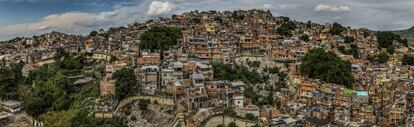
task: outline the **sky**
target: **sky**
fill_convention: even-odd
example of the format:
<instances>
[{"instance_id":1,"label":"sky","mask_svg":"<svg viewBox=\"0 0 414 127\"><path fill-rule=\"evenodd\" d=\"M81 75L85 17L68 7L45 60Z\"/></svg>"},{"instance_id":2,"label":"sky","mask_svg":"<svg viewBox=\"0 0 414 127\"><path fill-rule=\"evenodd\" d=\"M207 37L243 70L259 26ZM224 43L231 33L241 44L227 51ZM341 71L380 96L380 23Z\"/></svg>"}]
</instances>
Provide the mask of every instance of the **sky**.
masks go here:
<instances>
[{"instance_id":1,"label":"sky","mask_svg":"<svg viewBox=\"0 0 414 127\"><path fill-rule=\"evenodd\" d=\"M238 10L257 9L270 10L274 16L286 16L298 21L306 21L310 20L319 23L330 23L337 22L355 28L359 28L363 27L373 30L396 30L407 29L414 26L414 0L0 0L0 40L6 40L21 36L29 36L38 35L53 31L63 32L69 34L87 34L93 30L106 29L110 27L116 27L160 17L168 17L174 14L179 14L194 10L216 10L220 11L229 10L229 11Z\"/></svg>"}]
</instances>

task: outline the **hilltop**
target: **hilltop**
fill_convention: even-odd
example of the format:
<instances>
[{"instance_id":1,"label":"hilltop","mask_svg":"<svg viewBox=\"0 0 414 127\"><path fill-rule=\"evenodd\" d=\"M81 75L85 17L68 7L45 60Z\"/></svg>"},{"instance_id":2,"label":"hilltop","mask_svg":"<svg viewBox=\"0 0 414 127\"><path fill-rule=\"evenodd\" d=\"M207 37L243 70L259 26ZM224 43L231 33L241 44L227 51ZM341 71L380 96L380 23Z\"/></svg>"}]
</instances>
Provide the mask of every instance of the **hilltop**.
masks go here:
<instances>
[{"instance_id":1,"label":"hilltop","mask_svg":"<svg viewBox=\"0 0 414 127\"><path fill-rule=\"evenodd\" d=\"M215 22L212 24L222 24L222 27L225 27L229 21L239 24L240 26L244 23L248 22L247 18L256 18L261 20L255 23L257 24L267 24L273 27L273 28L277 28L281 23L290 21L290 23L294 23L295 25L299 25L306 26L311 25L317 28L329 28L334 22L325 24L321 23L317 23L312 21L304 22L298 21L289 17L283 16L275 16L269 11L257 9L253 9L251 10L245 10L223 11L222 12L213 10L205 11L200 11L196 10L187 12L177 15L173 15L169 17L161 17L157 19L151 19L141 22L133 22L127 25L121 26L113 26L106 30L102 29L91 31L90 34L83 35L81 34L70 34L58 31L54 31L47 33L23 37L25 36L18 37L8 40L0 41L0 43L11 43L24 41L28 39L37 42L36 40L46 40L47 36L59 37L59 40L64 40L69 38L79 40L83 40L91 38L96 37L96 35L107 38L112 36L117 36L118 32L147 30L152 26L160 25L160 24L173 26L184 22L188 23L187 25L200 25L206 24L206 21L210 21ZM352 28L349 26L345 26L342 28L349 28L349 30L357 30L356 28ZM363 28L364 31L376 32L374 31ZM257 17L257 14L265 14L262 16ZM232 19L228 21L223 21L223 19ZM288 34L286 33L281 33L281 35ZM271 22L265 21L263 20L268 20ZM139 34L137 33L131 32L134 34Z\"/></svg>"},{"instance_id":2,"label":"hilltop","mask_svg":"<svg viewBox=\"0 0 414 127\"><path fill-rule=\"evenodd\" d=\"M398 35L402 37L403 38L407 39L409 44L412 45L414 45L414 26L410 28L405 30L392 31L393 33Z\"/></svg>"}]
</instances>

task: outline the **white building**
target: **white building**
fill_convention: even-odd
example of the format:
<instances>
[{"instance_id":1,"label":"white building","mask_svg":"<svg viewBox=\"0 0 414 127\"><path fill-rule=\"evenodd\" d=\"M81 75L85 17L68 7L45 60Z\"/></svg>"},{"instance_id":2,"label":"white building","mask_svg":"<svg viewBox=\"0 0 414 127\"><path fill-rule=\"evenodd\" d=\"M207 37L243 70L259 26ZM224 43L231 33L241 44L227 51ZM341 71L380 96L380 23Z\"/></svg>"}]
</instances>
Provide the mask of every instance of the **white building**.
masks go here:
<instances>
[{"instance_id":1,"label":"white building","mask_svg":"<svg viewBox=\"0 0 414 127\"><path fill-rule=\"evenodd\" d=\"M235 108L243 108L244 106L244 96L242 95L234 95L232 99L233 99L233 105L237 107Z\"/></svg>"}]
</instances>

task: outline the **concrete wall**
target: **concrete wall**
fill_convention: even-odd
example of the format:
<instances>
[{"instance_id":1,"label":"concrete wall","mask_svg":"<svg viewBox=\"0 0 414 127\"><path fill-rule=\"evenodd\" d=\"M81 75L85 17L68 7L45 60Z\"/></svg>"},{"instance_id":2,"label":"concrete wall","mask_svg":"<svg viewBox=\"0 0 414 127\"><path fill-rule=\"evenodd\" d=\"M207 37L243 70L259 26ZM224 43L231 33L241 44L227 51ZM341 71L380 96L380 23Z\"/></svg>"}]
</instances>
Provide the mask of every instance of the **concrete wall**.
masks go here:
<instances>
[{"instance_id":1,"label":"concrete wall","mask_svg":"<svg viewBox=\"0 0 414 127\"><path fill-rule=\"evenodd\" d=\"M240 116L244 117L246 114L251 113L255 116L258 117L260 114L260 112L258 111L242 110L237 110L236 108L235 112Z\"/></svg>"},{"instance_id":2,"label":"concrete wall","mask_svg":"<svg viewBox=\"0 0 414 127\"><path fill-rule=\"evenodd\" d=\"M223 120L223 116L214 116L216 117L212 117L208 122L207 120L206 127L216 127L221 124L227 125L232 122L235 122L237 126L242 127L250 127L255 125L257 124L250 121L234 118L226 116L225 115Z\"/></svg>"}]
</instances>

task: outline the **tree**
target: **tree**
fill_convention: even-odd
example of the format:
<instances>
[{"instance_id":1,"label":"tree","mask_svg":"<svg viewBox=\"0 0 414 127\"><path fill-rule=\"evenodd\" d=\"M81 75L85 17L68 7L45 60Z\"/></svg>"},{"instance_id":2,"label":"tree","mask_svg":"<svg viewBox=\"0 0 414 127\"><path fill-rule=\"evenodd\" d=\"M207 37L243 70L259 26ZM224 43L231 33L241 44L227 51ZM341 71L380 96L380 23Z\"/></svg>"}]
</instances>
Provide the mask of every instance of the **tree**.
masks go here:
<instances>
[{"instance_id":1,"label":"tree","mask_svg":"<svg viewBox=\"0 0 414 127\"><path fill-rule=\"evenodd\" d=\"M387 48L391 46L392 46L394 41L397 41L401 43L406 43L403 38L402 40L400 36L395 34L391 32L379 32L375 35L377 35L377 41L380 47L383 48Z\"/></svg>"},{"instance_id":2,"label":"tree","mask_svg":"<svg viewBox=\"0 0 414 127\"><path fill-rule=\"evenodd\" d=\"M23 85L24 81L25 78L22 75L22 69L25 63L21 62L17 64L11 64L11 67L5 67L0 69L0 95L2 99L17 99L18 97L18 86Z\"/></svg>"},{"instance_id":3,"label":"tree","mask_svg":"<svg viewBox=\"0 0 414 127\"><path fill-rule=\"evenodd\" d=\"M50 107L50 103L42 102L43 101L42 98L38 97L33 97L29 99L24 101L22 107L28 115L29 115L35 118L36 119L42 114L48 111L48 107Z\"/></svg>"},{"instance_id":4,"label":"tree","mask_svg":"<svg viewBox=\"0 0 414 127\"><path fill-rule=\"evenodd\" d=\"M74 69L78 70L82 69L85 63L84 60L85 62L85 57L81 56L83 55L77 57L72 54L71 53L68 57L64 58L64 60L63 61L58 63L59 66L63 69L74 70Z\"/></svg>"},{"instance_id":5,"label":"tree","mask_svg":"<svg viewBox=\"0 0 414 127\"><path fill-rule=\"evenodd\" d=\"M45 127L70 127L72 126L72 122L76 116L76 111L72 110L67 110L69 111L54 111L48 112L42 115L41 116L40 118L42 122Z\"/></svg>"},{"instance_id":6,"label":"tree","mask_svg":"<svg viewBox=\"0 0 414 127\"><path fill-rule=\"evenodd\" d=\"M351 43L355 41L355 38L350 36L346 36L344 39L344 43Z\"/></svg>"},{"instance_id":7,"label":"tree","mask_svg":"<svg viewBox=\"0 0 414 127\"><path fill-rule=\"evenodd\" d=\"M245 118L253 121L257 120L257 118L258 117L254 116L255 115L251 113L247 113L246 115L245 113Z\"/></svg>"},{"instance_id":8,"label":"tree","mask_svg":"<svg viewBox=\"0 0 414 127\"><path fill-rule=\"evenodd\" d=\"M308 35L305 34L300 37L300 38L302 41L309 42L310 40Z\"/></svg>"},{"instance_id":9,"label":"tree","mask_svg":"<svg viewBox=\"0 0 414 127\"><path fill-rule=\"evenodd\" d=\"M236 20L244 20L245 16L246 15L235 13L233 13L232 16L233 19Z\"/></svg>"},{"instance_id":10,"label":"tree","mask_svg":"<svg viewBox=\"0 0 414 127\"><path fill-rule=\"evenodd\" d=\"M358 59L359 57L359 51L357 45L353 44L351 44L351 49L349 50L352 50L348 52L352 52L350 53L354 56L353 57Z\"/></svg>"},{"instance_id":11,"label":"tree","mask_svg":"<svg viewBox=\"0 0 414 127\"><path fill-rule=\"evenodd\" d=\"M251 99L253 104L258 105L259 105L259 99L261 96L260 94L254 91L252 87L249 87L245 90L244 95L245 96Z\"/></svg>"},{"instance_id":12,"label":"tree","mask_svg":"<svg viewBox=\"0 0 414 127\"><path fill-rule=\"evenodd\" d=\"M260 67L261 63L260 61L247 61L247 63L249 67L258 68Z\"/></svg>"},{"instance_id":13,"label":"tree","mask_svg":"<svg viewBox=\"0 0 414 127\"><path fill-rule=\"evenodd\" d=\"M380 47L385 48L386 48L392 45L393 43L394 37L392 33L390 32L378 32L377 35L377 41Z\"/></svg>"},{"instance_id":14,"label":"tree","mask_svg":"<svg viewBox=\"0 0 414 127\"><path fill-rule=\"evenodd\" d=\"M394 54L395 50L394 46L390 46L386 48L386 51L390 54Z\"/></svg>"},{"instance_id":15,"label":"tree","mask_svg":"<svg viewBox=\"0 0 414 127\"><path fill-rule=\"evenodd\" d=\"M237 116L237 113L231 108L225 108L223 112L225 115L233 116Z\"/></svg>"},{"instance_id":16,"label":"tree","mask_svg":"<svg viewBox=\"0 0 414 127\"><path fill-rule=\"evenodd\" d=\"M90 34L90 36L94 36L98 35L98 32L96 31L91 31Z\"/></svg>"},{"instance_id":17,"label":"tree","mask_svg":"<svg viewBox=\"0 0 414 127\"><path fill-rule=\"evenodd\" d=\"M289 36L290 38L291 34L291 31L295 29L296 27L295 23L291 21L287 21L289 22L284 23L279 27L275 30L280 34L285 36Z\"/></svg>"},{"instance_id":18,"label":"tree","mask_svg":"<svg viewBox=\"0 0 414 127\"><path fill-rule=\"evenodd\" d=\"M375 61L375 56L369 55L367 55L367 60L371 62L375 62L376 60Z\"/></svg>"},{"instance_id":19,"label":"tree","mask_svg":"<svg viewBox=\"0 0 414 127\"><path fill-rule=\"evenodd\" d=\"M110 63L117 61L119 59L115 56L111 55L110 58Z\"/></svg>"},{"instance_id":20,"label":"tree","mask_svg":"<svg viewBox=\"0 0 414 127\"><path fill-rule=\"evenodd\" d=\"M287 85L285 81L279 81L275 83L276 90L280 91L281 88L287 88Z\"/></svg>"},{"instance_id":21,"label":"tree","mask_svg":"<svg viewBox=\"0 0 414 127\"><path fill-rule=\"evenodd\" d=\"M56 53L54 57L54 60L58 63L59 63L69 56L69 52L68 54L64 49L65 48L60 47L56 49Z\"/></svg>"},{"instance_id":22,"label":"tree","mask_svg":"<svg viewBox=\"0 0 414 127\"><path fill-rule=\"evenodd\" d=\"M290 20L290 18L285 16L281 16L280 19L281 17L284 22L289 22Z\"/></svg>"},{"instance_id":23,"label":"tree","mask_svg":"<svg viewBox=\"0 0 414 127\"><path fill-rule=\"evenodd\" d=\"M45 126L72 126L76 127L83 126L120 126L125 126L125 123L117 117L110 119L98 119L88 115L91 111L90 107L92 106L91 100L95 97L99 97L99 84L95 83L91 85L82 86L78 89L74 89L66 76L62 74L59 67L55 65L45 65L34 71L31 71L27 79L34 84L34 88L30 89L34 93L24 93L25 95L30 94L30 96L26 97L22 105L22 107L28 115L32 116L35 120L41 120ZM22 87L23 91L27 91L27 87Z\"/></svg>"},{"instance_id":24,"label":"tree","mask_svg":"<svg viewBox=\"0 0 414 127\"><path fill-rule=\"evenodd\" d=\"M18 85L17 91L19 98L19 100L25 100L29 98L33 95L33 92L30 85Z\"/></svg>"},{"instance_id":25,"label":"tree","mask_svg":"<svg viewBox=\"0 0 414 127\"><path fill-rule=\"evenodd\" d=\"M345 49L345 47L343 46L339 46L338 49L341 53L348 55L353 55L355 59L356 58L359 58L359 53L357 45L353 44L351 44L350 49Z\"/></svg>"},{"instance_id":26,"label":"tree","mask_svg":"<svg viewBox=\"0 0 414 127\"><path fill-rule=\"evenodd\" d=\"M287 73L283 72L278 72L279 81L284 81L286 79L287 75Z\"/></svg>"},{"instance_id":27,"label":"tree","mask_svg":"<svg viewBox=\"0 0 414 127\"><path fill-rule=\"evenodd\" d=\"M176 45L177 41L177 39L181 38L182 34L179 28L174 27L160 26L157 26L153 27L147 31L144 32L140 37L141 42L139 43L140 48L144 49L148 49L152 51L159 51L163 52L164 50L168 50L172 45Z\"/></svg>"},{"instance_id":28,"label":"tree","mask_svg":"<svg viewBox=\"0 0 414 127\"><path fill-rule=\"evenodd\" d=\"M269 71L269 73L274 74L279 73L279 70L281 70L277 67L272 67Z\"/></svg>"},{"instance_id":29,"label":"tree","mask_svg":"<svg viewBox=\"0 0 414 127\"><path fill-rule=\"evenodd\" d=\"M390 58L388 54L384 52L378 55L378 62L381 63L386 63Z\"/></svg>"},{"instance_id":30,"label":"tree","mask_svg":"<svg viewBox=\"0 0 414 127\"><path fill-rule=\"evenodd\" d=\"M213 69L214 73L214 78L220 80L232 80L230 81L237 80L242 80L247 81L251 83L263 83L264 81L264 76L258 73L256 69L250 70L247 67L240 65L225 64L221 62L217 61L213 61L211 62Z\"/></svg>"},{"instance_id":31,"label":"tree","mask_svg":"<svg viewBox=\"0 0 414 127\"><path fill-rule=\"evenodd\" d=\"M307 28L311 28L312 26L312 22L311 21L307 21L306 26Z\"/></svg>"},{"instance_id":32,"label":"tree","mask_svg":"<svg viewBox=\"0 0 414 127\"><path fill-rule=\"evenodd\" d=\"M401 43L405 46L408 47L408 41L405 37L405 39L399 39L399 43Z\"/></svg>"},{"instance_id":33,"label":"tree","mask_svg":"<svg viewBox=\"0 0 414 127\"><path fill-rule=\"evenodd\" d=\"M402 63L403 65L407 65L414 66L414 56L408 55L404 55L402 59Z\"/></svg>"},{"instance_id":34,"label":"tree","mask_svg":"<svg viewBox=\"0 0 414 127\"><path fill-rule=\"evenodd\" d=\"M201 22L201 18L199 17L193 17L191 20L192 23L195 24L200 24Z\"/></svg>"},{"instance_id":35,"label":"tree","mask_svg":"<svg viewBox=\"0 0 414 127\"><path fill-rule=\"evenodd\" d=\"M341 33L346 29L340 24L335 22L332 27L332 28L329 32L331 33L329 34L336 35L341 35Z\"/></svg>"},{"instance_id":36,"label":"tree","mask_svg":"<svg viewBox=\"0 0 414 127\"><path fill-rule=\"evenodd\" d=\"M115 96L118 98L122 99L128 96L131 92L133 87L136 86L137 82L135 74L133 69L128 68L123 68L121 69L116 71L113 76L116 81L115 82L116 89L115 90Z\"/></svg>"},{"instance_id":37,"label":"tree","mask_svg":"<svg viewBox=\"0 0 414 127\"><path fill-rule=\"evenodd\" d=\"M364 31L363 34L363 35L365 38L369 36L370 33L368 31Z\"/></svg>"},{"instance_id":38,"label":"tree","mask_svg":"<svg viewBox=\"0 0 414 127\"><path fill-rule=\"evenodd\" d=\"M148 106L150 102L149 100L145 100L141 99L140 101L139 99L139 109L142 110L148 110Z\"/></svg>"},{"instance_id":39,"label":"tree","mask_svg":"<svg viewBox=\"0 0 414 127\"><path fill-rule=\"evenodd\" d=\"M273 94L274 96L273 90L271 90L269 95L265 98L266 99L261 102L263 106L264 105L270 105L274 106L275 98L274 100Z\"/></svg>"},{"instance_id":40,"label":"tree","mask_svg":"<svg viewBox=\"0 0 414 127\"><path fill-rule=\"evenodd\" d=\"M61 47L59 47L56 51L56 53L54 57L54 59L59 67L65 69L71 70L76 69L82 69L85 62L86 57L84 56L85 54L80 55L78 56L73 55L75 54L70 54L67 52Z\"/></svg>"},{"instance_id":41,"label":"tree","mask_svg":"<svg viewBox=\"0 0 414 127\"><path fill-rule=\"evenodd\" d=\"M301 74L305 75L311 78L321 79L322 80L329 83L334 83L347 86L347 87L351 87L354 81L351 70L351 63L347 61L344 61L335 54L336 53L330 52L326 52L321 48L316 48L318 49L313 49L309 51L309 53L305 55L302 59L302 63L300 66L300 70Z\"/></svg>"},{"instance_id":42,"label":"tree","mask_svg":"<svg viewBox=\"0 0 414 127\"><path fill-rule=\"evenodd\" d=\"M65 110L69 108L71 101L69 97L69 81L66 76L59 72L56 68L50 67L44 67L39 70L35 73L34 88L34 96L28 99L23 102L23 108L28 114L36 119L42 114L48 111L54 111Z\"/></svg>"},{"instance_id":43,"label":"tree","mask_svg":"<svg viewBox=\"0 0 414 127\"><path fill-rule=\"evenodd\" d=\"M222 23L223 21L223 20L221 16L215 16L214 19L214 21Z\"/></svg>"}]
</instances>

